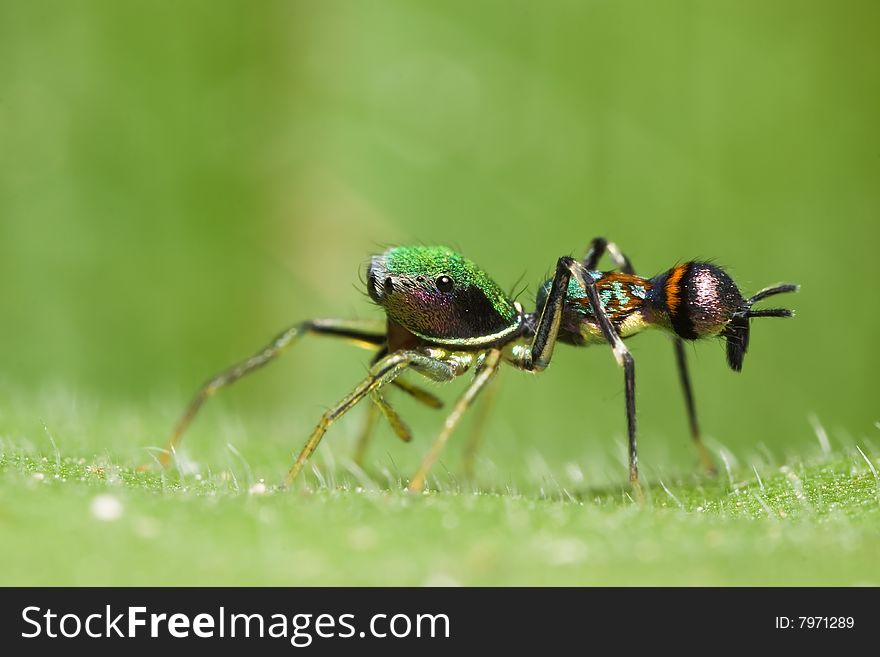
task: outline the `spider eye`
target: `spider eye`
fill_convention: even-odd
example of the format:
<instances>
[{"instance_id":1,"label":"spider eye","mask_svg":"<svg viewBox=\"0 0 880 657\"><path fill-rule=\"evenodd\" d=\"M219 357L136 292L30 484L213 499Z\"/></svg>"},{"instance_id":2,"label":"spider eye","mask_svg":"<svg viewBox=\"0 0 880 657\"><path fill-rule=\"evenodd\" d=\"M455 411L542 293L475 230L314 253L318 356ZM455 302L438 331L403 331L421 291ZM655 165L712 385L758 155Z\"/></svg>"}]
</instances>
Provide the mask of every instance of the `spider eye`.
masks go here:
<instances>
[{"instance_id":1,"label":"spider eye","mask_svg":"<svg viewBox=\"0 0 880 657\"><path fill-rule=\"evenodd\" d=\"M446 275L442 275L436 279L435 283L438 290L443 293L448 293L453 291L454 285L454 281L450 277Z\"/></svg>"}]
</instances>

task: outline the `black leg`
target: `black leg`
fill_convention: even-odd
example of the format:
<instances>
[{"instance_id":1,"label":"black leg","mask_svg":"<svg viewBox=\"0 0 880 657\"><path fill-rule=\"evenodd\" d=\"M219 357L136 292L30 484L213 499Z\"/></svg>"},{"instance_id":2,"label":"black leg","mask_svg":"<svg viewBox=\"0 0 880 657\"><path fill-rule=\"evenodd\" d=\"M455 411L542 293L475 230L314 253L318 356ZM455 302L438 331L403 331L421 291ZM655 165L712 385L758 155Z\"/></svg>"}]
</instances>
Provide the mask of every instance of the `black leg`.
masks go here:
<instances>
[{"instance_id":1,"label":"black leg","mask_svg":"<svg viewBox=\"0 0 880 657\"><path fill-rule=\"evenodd\" d=\"M597 237L592 240L585 256L581 262L582 266L588 270L595 270L602 256L607 252L610 256L615 265L622 273L629 274L635 273L630 261L624 253L619 249L615 243L607 241L605 238Z\"/></svg>"},{"instance_id":2,"label":"black leg","mask_svg":"<svg viewBox=\"0 0 880 657\"><path fill-rule=\"evenodd\" d=\"M638 462L636 431L635 381L635 369L634 360L631 354L627 351L624 355L625 393L628 436L628 444L630 475L630 480L637 488L639 485Z\"/></svg>"},{"instance_id":3,"label":"black leg","mask_svg":"<svg viewBox=\"0 0 880 657\"><path fill-rule=\"evenodd\" d=\"M557 270L532 344L529 355L523 355L515 364L519 367L533 371L543 370L549 362L554 347L571 273L572 259L564 258L557 263ZM581 264L586 270L594 270L601 257L607 252L621 271L630 274L634 273L630 261L613 242L609 242L604 238L598 237L593 239ZM495 392L489 392L489 397L482 402L481 409L468 443L465 448L464 465L466 476L472 477L475 458L480 439L480 433L486 414L485 409L489 408Z\"/></svg>"},{"instance_id":4,"label":"black leg","mask_svg":"<svg viewBox=\"0 0 880 657\"><path fill-rule=\"evenodd\" d=\"M544 305L530 347L515 350L513 363L516 367L529 371L543 371L549 364L557 339L569 283L573 272L579 265L577 261L565 255L558 260L555 274L551 284L551 288Z\"/></svg>"},{"instance_id":5,"label":"black leg","mask_svg":"<svg viewBox=\"0 0 880 657\"><path fill-rule=\"evenodd\" d=\"M634 359L624 344L622 339L604 311L595 282L583 269L578 269L575 273L578 279L586 290L594 316L606 340L611 345L616 361L624 368L629 456L630 480L639 498L643 498L639 480L636 432L635 379L635 370Z\"/></svg>"},{"instance_id":6,"label":"black leg","mask_svg":"<svg viewBox=\"0 0 880 657\"><path fill-rule=\"evenodd\" d=\"M570 279L573 274L586 290L594 316L619 365L624 368L630 469L630 479L638 498L643 499L638 474L638 461L636 437L635 376L634 360L605 312L601 302L595 280L587 274L588 269L571 257L563 257L558 260L555 274L530 347L514 351L513 365L531 371L541 371L549 365L558 334ZM595 251L605 247L608 243L593 241Z\"/></svg>"},{"instance_id":7,"label":"black leg","mask_svg":"<svg viewBox=\"0 0 880 657\"><path fill-rule=\"evenodd\" d=\"M684 341L678 337L674 337L674 343L677 365L681 384L684 394L692 441L697 449L704 469L709 474L715 475L717 471L710 453L703 442L697 416L686 358Z\"/></svg>"},{"instance_id":8,"label":"black leg","mask_svg":"<svg viewBox=\"0 0 880 657\"><path fill-rule=\"evenodd\" d=\"M675 337L674 344L676 363L685 401L692 441L697 449L703 467L707 473L714 475L717 471L710 453L703 442L697 416L684 345L681 338ZM599 237L592 240L586 255L582 261L583 268L594 271L603 254L607 252L618 269L622 272L628 274L636 273L630 260L614 243Z\"/></svg>"}]
</instances>

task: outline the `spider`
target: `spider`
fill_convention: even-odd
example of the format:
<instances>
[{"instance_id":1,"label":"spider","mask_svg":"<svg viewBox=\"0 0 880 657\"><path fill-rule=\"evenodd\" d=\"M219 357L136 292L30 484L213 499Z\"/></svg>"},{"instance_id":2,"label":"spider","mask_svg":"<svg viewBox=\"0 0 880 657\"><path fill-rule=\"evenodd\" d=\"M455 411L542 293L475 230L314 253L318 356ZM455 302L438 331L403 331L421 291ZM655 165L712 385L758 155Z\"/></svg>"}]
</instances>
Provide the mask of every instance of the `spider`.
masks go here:
<instances>
[{"instance_id":1,"label":"spider","mask_svg":"<svg viewBox=\"0 0 880 657\"><path fill-rule=\"evenodd\" d=\"M405 246L391 248L372 258L367 270L367 293L386 314L385 324L335 319L313 319L291 326L254 355L211 378L198 391L183 414L159 460L167 466L186 429L204 402L219 390L277 358L306 333L336 337L376 351L368 375L345 397L325 412L284 478L285 488L293 482L331 425L367 396L372 401L371 419L380 411L403 440L411 440L411 431L385 398L385 387L393 384L431 407L440 407L438 398L399 377L410 369L431 380L446 383L472 370L475 374L445 420L443 426L408 487L411 492L422 492L430 469L467 409L503 363L528 372L540 372L549 365L557 341L580 346L606 342L624 371L631 483L640 492L636 435L634 360L622 341L645 328L660 328L673 334L681 382L684 389L692 436L708 470L713 465L700 437L682 341L719 336L727 339L728 363L739 371L748 345L750 317L791 317L792 311L786 309L752 310L752 304L774 294L795 291L797 286L785 284L767 288L745 300L724 270L706 262L686 262L648 280L635 275L629 261L614 244L596 237L582 262L567 256L558 259L554 277L539 288L535 312L527 312L474 263L448 247ZM607 250L621 272L595 272L597 261ZM359 444L361 452L371 423L370 419Z\"/></svg>"}]
</instances>

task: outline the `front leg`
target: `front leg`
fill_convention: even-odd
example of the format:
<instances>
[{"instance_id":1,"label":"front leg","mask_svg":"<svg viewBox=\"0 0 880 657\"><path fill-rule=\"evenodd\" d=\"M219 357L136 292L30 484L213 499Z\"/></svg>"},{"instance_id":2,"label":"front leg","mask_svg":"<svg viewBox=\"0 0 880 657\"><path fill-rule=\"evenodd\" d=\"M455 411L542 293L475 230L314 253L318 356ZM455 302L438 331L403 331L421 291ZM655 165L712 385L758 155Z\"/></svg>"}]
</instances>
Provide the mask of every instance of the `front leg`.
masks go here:
<instances>
[{"instance_id":1,"label":"front leg","mask_svg":"<svg viewBox=\"0 0 880 657\"><path fill-rule=\"evenodd\" d=\"M562 256L557 262L556 271L552 280L551 288L546 300L531 343L528 347L514 349L513 365L526 371L541 372L549 365L557 341L570 280L575 271L580 271L578 261L568 256Z\"/></svg>"},{"instance_id":2,"label":"front leg","mask_svg":"<svg viewBox=\"0 0 880 657\"><path fill-rule=\"evenodd\" d=\"M372 398L374 403L369 406L353 455L353 461L357 466L362 466L378 416L381 412L397 435L405 442L410 442L412 437L409 428L399 415L390 405L381 393L374 391ZM396 378L391 383L396 387L402 390L420 402L432 408L441 408L443 404L441 400L429 392L401 378ZM388 355L387 343L376 353L371 362L372 367Z\"/></svg>"},{"instance_id":3,"label":"front leg","mask_svg":"<svg viewBox=\"0 0 880 657\"><path fill-rule=\"evenodd\" d=\"M417 369L434 380L447 381L455 377L457 371L453 365L432 357L423 351L415 350L408 350L393 353L384 357L371 368L367 377L349 394L324 414L285 477L283 486L289 486L296 478L307 460L317 447L329 427L366 396L392 382L403 372L409 368Z\"/></svg>"},{"instance_id":4,"label":"front leg","mask_svg":"<svg viewBox=\"0 0 880 657\"><path fill-rule=\"evenodd\" d=\"M486 354L472 382L456 403L452 411L446 419L443 428L426 456L417 472L410 481L407 492L414 493L421 492L424 487L427 476L429 472L464 413L469 408L485 385L489 382L496 372L501 359L501 351L497 349L491 349Z\"/></svg>"}]
</instances>

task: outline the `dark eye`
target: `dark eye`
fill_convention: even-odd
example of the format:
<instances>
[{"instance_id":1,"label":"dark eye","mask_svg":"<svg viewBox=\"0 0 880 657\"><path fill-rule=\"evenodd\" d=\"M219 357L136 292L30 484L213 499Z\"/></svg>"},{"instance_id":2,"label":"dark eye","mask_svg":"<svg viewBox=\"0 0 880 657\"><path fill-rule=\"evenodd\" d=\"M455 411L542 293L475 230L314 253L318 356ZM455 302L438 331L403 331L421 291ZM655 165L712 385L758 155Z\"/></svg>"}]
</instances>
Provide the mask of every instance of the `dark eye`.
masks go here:
<instances>
[{"instance_id":1,"label":"dark eye","mask_svg":"<svg viewBox=\"0 0 880 657\"><path fill-rule=\"evenodd\" d=\"M443 293L447 293L452 292L454 286L454 282L449 276L443 275L436 279L435 283L438 290Z\"/></svg>"},{"instance_id":2,"label":"dark eye","mask_svg":"<svg viewBox=\"0 0 880 657\"><path fill-rule=\"evenodd\" d=\"M392 294L394 290L393 280L389 277L385 279L383 287L386 295Z\"/></svg>"}]
</instances>

